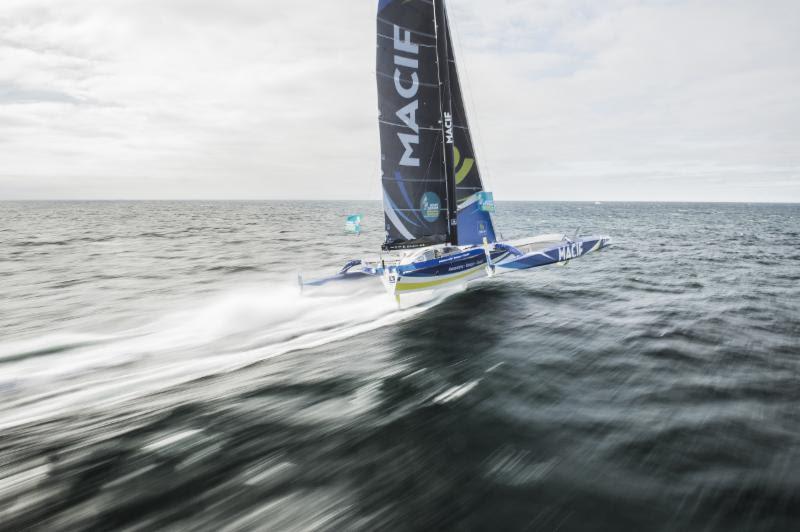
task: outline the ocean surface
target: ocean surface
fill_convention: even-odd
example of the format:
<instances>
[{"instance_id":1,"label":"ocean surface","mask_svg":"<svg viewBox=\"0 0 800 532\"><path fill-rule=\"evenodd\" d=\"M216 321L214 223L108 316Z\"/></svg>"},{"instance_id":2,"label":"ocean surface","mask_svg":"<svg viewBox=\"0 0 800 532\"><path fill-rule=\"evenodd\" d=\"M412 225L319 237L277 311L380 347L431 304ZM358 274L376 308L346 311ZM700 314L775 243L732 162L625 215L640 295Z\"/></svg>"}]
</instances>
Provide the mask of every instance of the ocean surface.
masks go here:
<instances>
[{"instance_id":1,"label":"ocean surface","mask_svg":"<svg viewBox=\"0 0 800 532\"><path fill-rule=\"evenodd\" d=\"M800 530L800 205L594 203L498 203L497 221L506 238L553 232L612 235L613 246L560 267L540 268L479 282L464 292L399 311L378 282L370 279L330 292L300 295L295 276L334 273L347 259L376 255L383 236L379 202L1 202L0 207L0 530L85 530ZM343 234L344 216L363 213L364 233L358 237Z\"/></svg>"}]
</instances>

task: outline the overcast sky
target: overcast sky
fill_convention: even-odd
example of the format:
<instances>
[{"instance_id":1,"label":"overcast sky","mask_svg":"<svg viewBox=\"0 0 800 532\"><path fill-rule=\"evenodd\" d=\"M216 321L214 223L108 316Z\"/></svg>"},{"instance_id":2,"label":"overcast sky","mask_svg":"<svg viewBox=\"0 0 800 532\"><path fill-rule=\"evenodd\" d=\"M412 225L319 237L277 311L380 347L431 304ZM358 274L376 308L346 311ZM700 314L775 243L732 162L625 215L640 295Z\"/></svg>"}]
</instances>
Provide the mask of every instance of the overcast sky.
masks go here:
<instances>
[{"instance_id":1,"label":"overcast sky","mask_svg":"<svg viewBox=\"0 0 800 532\"><path fill-rule=\"evenodd\" d=\"M380 195L376 89L374 78L376 0L1 0L0 5L0 199L79 198L249 199L253 198L378 199ZM589 200L800 201L800 0L607 0L450 0L448 4L456 38L455 45L480 161L496 199Z\"/></svg>"}]
</instances>

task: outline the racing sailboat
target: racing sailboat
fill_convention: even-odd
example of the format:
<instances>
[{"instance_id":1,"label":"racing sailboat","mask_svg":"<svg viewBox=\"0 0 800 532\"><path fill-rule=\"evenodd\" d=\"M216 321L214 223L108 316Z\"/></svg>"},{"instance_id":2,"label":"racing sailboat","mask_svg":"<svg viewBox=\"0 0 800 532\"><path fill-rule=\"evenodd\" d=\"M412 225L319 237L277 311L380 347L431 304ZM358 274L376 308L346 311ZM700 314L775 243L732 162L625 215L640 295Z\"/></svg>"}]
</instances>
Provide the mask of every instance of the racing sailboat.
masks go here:
<instances>
[{"instance_id":1,"label":"racing sailboat","mask_svg":"<svg viewBox=\"0 0 800 532\"><path fill-rule=\"evenodd\" d=\"M377 19L377 76L382 183L386 238L380 258L349 261L335 276L309 281L300 280L301 287L363 276L378 276L399 304L402 294L465 286L467 282L488 276L568 261L604 247L611 241L606 236L568 237L563 234L550 234L503 242L495 224L493 195L484 186L476 158L456 65L445 0L379 0Z\"/></svg>"}]
</instances>

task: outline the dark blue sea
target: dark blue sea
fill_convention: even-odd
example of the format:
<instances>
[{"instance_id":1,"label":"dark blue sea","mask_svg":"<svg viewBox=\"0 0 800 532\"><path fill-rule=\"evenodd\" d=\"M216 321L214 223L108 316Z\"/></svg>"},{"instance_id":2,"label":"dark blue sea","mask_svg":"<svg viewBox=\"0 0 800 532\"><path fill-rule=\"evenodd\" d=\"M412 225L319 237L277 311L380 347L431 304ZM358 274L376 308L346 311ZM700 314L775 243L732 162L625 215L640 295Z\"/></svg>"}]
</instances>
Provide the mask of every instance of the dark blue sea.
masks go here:
<instances>
[{"instance_id":1,"label":"dark blue sea","mask_svg":"<svg viewBox=\"0 0 800 532\"><path fill-rule=\"evenodd\" d=\"M464 292L400 311L374 279L328 293L300 295L295 276L334 273L347 259L376 255L384 234L379 202L4 202L0 204L0 530L558 530L771 531L800 529L800 206L751 204L565 203L498 203L497 221L506 238L556 232L611 235L613 246L561 266L530 270L476 283ZM362 236L344 235L344 216L364 214Z\"/></svg>"}]
</instances>

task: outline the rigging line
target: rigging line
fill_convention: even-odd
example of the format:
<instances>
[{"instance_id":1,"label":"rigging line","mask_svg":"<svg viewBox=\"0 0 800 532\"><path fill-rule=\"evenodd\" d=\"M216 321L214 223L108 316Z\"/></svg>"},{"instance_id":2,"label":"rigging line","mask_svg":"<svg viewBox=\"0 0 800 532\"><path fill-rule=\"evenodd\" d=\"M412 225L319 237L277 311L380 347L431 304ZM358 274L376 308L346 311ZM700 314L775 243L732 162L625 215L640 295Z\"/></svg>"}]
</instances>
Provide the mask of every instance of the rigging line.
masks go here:
<instances>
[{"instance_id":1,"label":"rigging line","mask_svg":"<svg viewBox=\"0 0 800 532\"><path fill-rule=\"evenodd\" d=\"M429 175L430 169L436 153L435 149L431 151L431 156L428 162L424 175L427 176ZM435 140L433 146L437 145L439 141L439 137L442 133L440 128ZM437 179L434 181L441 181L441 178Z\"/></svg>"}]
</instances>

